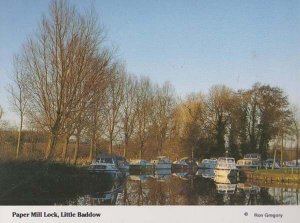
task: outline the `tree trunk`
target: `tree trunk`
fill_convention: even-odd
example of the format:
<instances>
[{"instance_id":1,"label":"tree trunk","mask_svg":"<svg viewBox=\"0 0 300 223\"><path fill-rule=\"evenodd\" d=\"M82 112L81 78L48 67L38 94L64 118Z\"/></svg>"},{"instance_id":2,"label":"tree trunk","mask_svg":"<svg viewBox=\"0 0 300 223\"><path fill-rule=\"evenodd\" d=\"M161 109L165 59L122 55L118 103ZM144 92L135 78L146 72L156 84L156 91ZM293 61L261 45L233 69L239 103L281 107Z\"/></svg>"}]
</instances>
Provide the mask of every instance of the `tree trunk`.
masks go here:
<instances>
[{"instance_id":1,"label":"tree trunk","mask_svg":"<svg viewBox=\"0 0 300 223\"><path fill-rule=\"evenodd\" d=\"M21 149L21 137L22 133L23 121L23 116L21 113L20 121L20 125L18 135L17 149L16 153L16 157L17 159L19 158L19 154Z\"/></svg>"},{"instance_id":2,"label":"tree trunk","mask_svg":"<svg viewBox=\"0 0 300 223\"><path fill-rule=\"evenodd\" d=\"M95 140L96 142L95 138L95 134L94 133L91 139L91 143L90 147L89 156L88 162L91 163L91 161L92 161L95 148Z\"/></svg>"},{"instance_id":3,"label":"tree trunk","mask_svg":"<svg viewBox=\"0 0 300 223\"><path fill-rule=\"evenodd\" d=\"M143 155L143 148L144 146L142 141L140 148L139 154L139 158L142 159Z\"/></svg>"},{"instance_id":4,"label":"tree trunk","mask_svg":"<svg viewBox=\"0 0 300 223\"><path fill-rule=\"evenodd\" d=\"M298 168L298 159L299 151L298 153L299 149L299 131L297 125L296 126L296 165Z\"/></svg>"},{"instance_id":5,"label":"tree trunk","mask_svg":"<svg viewBox=\"0 0 300 223\"><path fill-rule=\"evenodd\" d=\"M194 146L192 146L192 150L191 153L192 151L191 156L191 160L194 160Z\"/></svg>"},{"instance_id":6,"label":"tree trunk","mask_svg":"<svg viewBox=\"0 0 300 223\"><path fill-rule=\"evenodd\" d=\"M276 158L276 154L277 150L275 149L273 161L272 168L273 171L274 169Z\"/></svg>"},{"instance_id":7,"label":"tree trunk","mask_svg":"<svg viewBox=\"0 0 300 223\"><path fill-rule=\"evenodd\" d=\"M282 135L281 144L281 151L280 162L280 166L282 169L283 165L283 146L284 148L283 142L284 138Z\"/></svg>"},{"instance_id":8,"label":"tree trunk","mask_svg":"<svg viewBox=\"0 0 300 223\"><path fill-rule=\"evenodd\" d=\"M80 138L78 134L76 138L76 143L74 151L73 162L74 165L76 165L78 157L78 153L80 142Z\"/></svg>"},{"instance_id":9,"label":"tree trunk","mask_svg":"<svg viewBox=\"0 0 300 223\"><path fill-rule=\"evenodd\" d=\"M112 139L110 139L109 142L109 151L111 155L113 151L112 146Z\"/></svg>"},{"instance_id":10,"label":"tree trunk","mask_svg":"<svg viewBox=\"0 0 300 223\"><path fill-rule=\"evenodd\" d=\"M64 142L62 156L62 161L65 162L66 160L67 151L69 142L69 135L67 134L64 139Z\"/></svg>"},{"instance_id":11,"label":"tree trunk","mask_svg":"<svg viewBox=\"0 0 300 223\"><path fill-rule=\"evenodd\" d=\"M57 132L53 131L51 131L49 136L47 148L45 159L46 160L48 161L49 160L52 158L54 149L55 149L57 141Z\"/></svg>"},{"instance_id":12,"label":"tree trunk","mask_svg":"<svg viewBox=\"0 0 300 223\"><path fill-rule=\"evenodd\" d=\"M124 147L123 155L126 159L127 154L128 142L125 142Z\"/></svg>"}]
</instances>

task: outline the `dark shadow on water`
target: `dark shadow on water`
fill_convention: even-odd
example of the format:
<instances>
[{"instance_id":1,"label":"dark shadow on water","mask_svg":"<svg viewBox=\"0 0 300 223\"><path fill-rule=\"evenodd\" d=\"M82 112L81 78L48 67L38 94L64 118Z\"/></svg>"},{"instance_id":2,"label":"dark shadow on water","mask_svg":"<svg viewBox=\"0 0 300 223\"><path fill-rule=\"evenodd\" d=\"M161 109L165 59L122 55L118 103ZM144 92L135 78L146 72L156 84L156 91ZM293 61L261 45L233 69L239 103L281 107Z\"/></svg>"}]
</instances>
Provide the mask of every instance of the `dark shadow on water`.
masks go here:
<instances>
[{"instance_id":1,"label":"dark shadow on water","mask_svg":"<svg viewBox=\"0 0 300 223\"><path fill-rule=\"evenodd\" d=\"M103 175L89 174L85 169L72 166L67 166L62 164L48 163L36 161L34 162L5 162L0 164L0 205L43 205L64 204L68 204L69 200L75 199L78 196L99 191L109 190L114 179L108 175Z\"/></svg>"}]
</instances>

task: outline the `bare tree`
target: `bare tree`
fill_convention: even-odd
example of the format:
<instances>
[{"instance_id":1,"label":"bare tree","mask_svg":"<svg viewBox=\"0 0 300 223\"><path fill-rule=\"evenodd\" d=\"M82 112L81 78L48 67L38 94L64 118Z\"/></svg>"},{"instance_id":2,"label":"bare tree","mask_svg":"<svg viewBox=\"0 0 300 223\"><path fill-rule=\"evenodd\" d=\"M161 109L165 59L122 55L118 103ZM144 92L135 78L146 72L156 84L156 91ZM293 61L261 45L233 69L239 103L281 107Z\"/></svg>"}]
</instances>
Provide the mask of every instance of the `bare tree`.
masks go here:
<instances>
[{"instance_id":1,"label":"bare tree","mask_svg":"<svg viewBox=\"0 0 300 223\"><path fill-rule=\"evenodd\" d=\"M151 116L153 105L153 88L151 83L149 79L147 78L141 78L138 84L138 88L136 98L136 136L139 146L139 157L142 159L145 151L145 145L149 137L149 129L151 125Z\"/></svg>"},{"instance_id":2,"label":"bare tree","mask_svg":"<svg viewBox=\"0 0 300 223\"><path fill-rule=\"evenodd\" d=\"M101 103L99 102L104 100L100 100L102 95L97 92L93 92L95 93L95 96L93 98L93 103L91 103L91 105L88 110L88 115L87 119L88 125L88 134L90 138L90 147L88 163L92 161L95 150L96 145L97 135L98 130L100 127L99 116Z\"/></svg>"},{"instance_id":3,"label":"bare tree","mask_svg":"<svg viewBox=\"0 0 300 223\"><path fill-rule=\"evenodd\" d=\"M196 147L201 147L200 142L205 143L209 137L208 134L210 129L205 121L206 120L205 97L200 93L196 94L190 94L184 102L180 104L181 108L181 116L182 128L180 136L180 140L182 141L183 147L187 152L189 156L193 159L195 158L195 153Z\"/></svg>"},{"instance_id":4,"label":"bare tree","mask_svg":"<svg viewBox=\"0 0 300 223\"><path fill-rule=\"evenodd\" d=\"M153 128L156 140L157 146L157 155L161 155L162 149L163 149L163 145L166 139L170 124L171 120L172 112L174 108L175 102L174 95L174 91L170 83L166 82L162 87L157 87L154 91L154 93L152 119Z\"/></svg>"},{"instance_id":5,"label":"bare tree","mask_svg":"<svg viewBox=\"0 0 300 223\"><path fill-rule=\"evenodd\" d=\"M93 14L81 15L72 7L68 5L66 1L54 1L50 6L50 15L42 20L38 34L36 38L31 38L24 48L22 55L27 74L28 82L27 88L30 99L29 103L30 109L31 120L35 120L38 124L49 132L49 139L45 159L51 158L58 139L58 136L64 132L64 128L72 118L71 118L78 110L83 101L90 101L91 96L91 90L97 87L102 80L102 76L94 72L97 57L102 54L100 46L104 38L103 32L97 25L97 20ZM107 66L107 62L103 64Z\"/></svg>"},{"instance_id":6,"label":"bare tree","mask_svg":"<svg viewBox=\"0 0 300 223\"><path fill-rule=\"evenodd\" d=\"M18 132L18 136L16 152L16 158L18 159L21 148L22 134L23 125L24 121L24 117L27 109L27 105L29 98L26 89L25 89L27 85L26 72L24 69L24 65L19 57L15 56L14 59L14 72L12 78L13 83L9 86L8 91L11 97L11 103L13 107L14 111L16 111L19 116L20 120L19 128Z\"/></svg>"},{"instance_id":7,"label":"bare tree","mask_svg":"<svg viewBox=\"0 0 300 223\"><path fill-rule=\"evenodd\" d=\"M136 119L136 107L135 100L136 102L137 84L137 79L133 76L126 75L124 85L125 83L124 92L124 99L122 105L122 111L121 130L123 135L124 141L124 149L123 156L126 157L128 148L129 142L134 132Z\"/></svg>"},{"instance_id":8,"label":"bare tree","mask_svg":"<svg viewBox=\"0 0 300 223\"><path fill-rule=\"evenodd\" d=\"M125 70L124 66L122 66L117 64L116 63L115 68L112 72L113 72L111 80L108 84L107 88L106 89L106 102L104 106L106 111L104 115L105 115L105 122L106 132L109 142L109 149L110 153L113 153L113 143L117 136L119 132L119 128L118 124L120 123L121 115L121 106L124 99L124 92Z\"/></svg>"}]
</instances>

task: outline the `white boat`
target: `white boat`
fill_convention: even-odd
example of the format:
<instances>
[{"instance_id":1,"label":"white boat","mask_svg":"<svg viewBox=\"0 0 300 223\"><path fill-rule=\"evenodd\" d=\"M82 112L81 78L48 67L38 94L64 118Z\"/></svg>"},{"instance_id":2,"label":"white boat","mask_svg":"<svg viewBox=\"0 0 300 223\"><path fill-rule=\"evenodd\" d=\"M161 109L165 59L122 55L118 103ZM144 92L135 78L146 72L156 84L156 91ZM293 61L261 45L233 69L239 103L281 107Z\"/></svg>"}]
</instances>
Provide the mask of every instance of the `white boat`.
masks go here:
<instances>
[{"instance_id":1,"label":"white boat","mask_svg":"<svg viewBox=\"0 0 300 223\"><path fill-rule=\"evenodd\" d=\"M284 162L284 166L289 167L300 167L300 159L298 159L298 162L296 162L297 160L286 161Z\"/></svg>"},{"instance_id":2,"label":"white boat","mask_svg":"<svg viewBox=\"0 0 300 223\"><path fill-rule=\"evenodd\" d=\"M209 169L214 169L217 163L217 159L213 158L211 159L204 159L200 162L202 163L198 163L198 168Z\"/></svg>"},{"instance_id":3,"label":"white boat","mask_svg":"<svg viewBox=\"0 0 300 223\"><path fill-rule=\"evenodd\" d=\"M101 154L100 156L96 158L96 160L91 163L88 169L89 172L104 173L115 173L120 172L120 171L117 165L117 161L116 161L115 157L107 154Z\"/></svg>"},{"instance_id":4,"label":"white boat","mask_svg":"<svg viewBox=\"0 0 300 223\"><path fill-rule=\"evenodd\" d=\"M129 165L129 170L132 171L152 171L154 167L149 161L140 159L133 159L135 160L130 160Z\"/></svg>"},{"instance_id":5,"label":"white boat","mask_svg":"<svg viewBox=\"0 0 300 223\"><path fill-rule=\"evenodd\" d=\"M214 170L215 175L218 176L236 176L238 171L238 170L235 163L235 159L234 158L226 157L221 157L219 158L218 158L216 166Z\"/></svg>"},{"instance_id":6,"label":"white boat","mask_svg":"<svg viewBox=\"0 0 300 223\"><path fill-rule=\"evenodd\" d=\"M238 160L236 166L238 167L236 168L245 169L256 169L261 168L261 162L255 159L251 159L243 158L245 159Z\"/></svg>"},{"instance_id":7,"label":"white boat","mask_svg":"<svg viewBox=\"0 0 300 223\"><path fill-rule=\"evenodd\" d=\"M248 153L250 154L246 154L243 159L238 160L236 165L237 165L238 168L243 169L256 169L261 168L262 164L261 163L261 155L257 153Z\"/></svg>"},{"instance_id":8,"label":"white boat","mask_svg":"<svg viewBox=\"0 0 300 223\"><path fill-rule=\"evenodd\" d=\"M276 161L275 159L275 163L273 159L268 159L263 162L263 167L267 169L270 169L274 167L274 169L279 169L280 167L279 161Z\"/></svg>"},{"instance_id":9,"label":"white boat","mask_svg":"<svg viewBox=\"0 0 300 223\"><path fill-rule=\"evenodd\" d=\"M155 167L155 169L171 169L172 165L172 163L169 158L168 158L165 156L158 156L156 160L151 160L151 165L152 163Z\"/></svg>"}]
</instances>

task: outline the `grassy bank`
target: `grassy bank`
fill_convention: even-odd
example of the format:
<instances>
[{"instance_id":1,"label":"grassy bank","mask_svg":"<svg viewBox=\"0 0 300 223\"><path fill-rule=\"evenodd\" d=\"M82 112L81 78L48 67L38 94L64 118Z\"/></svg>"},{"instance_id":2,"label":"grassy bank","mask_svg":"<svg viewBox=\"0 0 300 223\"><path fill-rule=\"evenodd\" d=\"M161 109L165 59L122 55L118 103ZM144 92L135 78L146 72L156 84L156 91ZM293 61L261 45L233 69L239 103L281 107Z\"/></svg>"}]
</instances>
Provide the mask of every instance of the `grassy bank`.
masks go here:
<instances>
[{"instance_id":1,"label":"grassy bank","mask_svg":"<svg viewBox=\"0 0 300 223\"><path fill-rule=\"evenodd\" d=\"M31 205L41 204L45 205L52 204L62 204L81 195L83 195L94 192L109 190L113 180L108 176L103 176L88 174L85 168L84 168L56 163L51 163L40 161L8 161L6 162L0 162L0 204L12 204L10 205L21 204Z\"/></svg>"},{"instance_id":2,"label":"grassy bank","mask_svg":"<svg viewBox=\"0 0 300 223\"><path fill-rule=\"evenodd\" d=\"M293 183L300 183L300 170L298 169L284 168L282 169L274 169L276 170L268 169L263 169L257 170L253 172L245 172L245 177L246 175L247 179L252 181L254 180L258 181L257 180L268 182L270 182Z\"/></svg>"}]
</instances>

